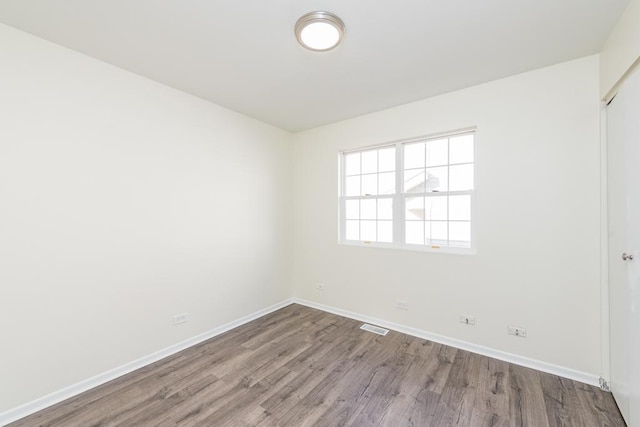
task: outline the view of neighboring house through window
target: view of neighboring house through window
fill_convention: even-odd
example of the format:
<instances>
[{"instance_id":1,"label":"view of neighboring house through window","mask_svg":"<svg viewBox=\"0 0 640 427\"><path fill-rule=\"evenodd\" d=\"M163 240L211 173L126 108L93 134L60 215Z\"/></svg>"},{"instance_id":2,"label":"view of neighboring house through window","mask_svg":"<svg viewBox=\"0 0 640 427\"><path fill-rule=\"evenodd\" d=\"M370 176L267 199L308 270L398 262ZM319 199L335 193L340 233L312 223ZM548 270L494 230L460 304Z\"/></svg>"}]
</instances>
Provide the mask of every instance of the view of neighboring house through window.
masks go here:
<instances>
[{"instance_id":1,"label":"view of neighboring house through window","mask_svg":"<svg viewBox=\"0 0 640 427\"><path fill-rule=\"evenodd\" d=\"M396 143L357 151L342 153L341 235L342 243L435 250L450 249L465 252L473 247L474 152L474 132L465 132Z\"/></svg>"}]
</instances>

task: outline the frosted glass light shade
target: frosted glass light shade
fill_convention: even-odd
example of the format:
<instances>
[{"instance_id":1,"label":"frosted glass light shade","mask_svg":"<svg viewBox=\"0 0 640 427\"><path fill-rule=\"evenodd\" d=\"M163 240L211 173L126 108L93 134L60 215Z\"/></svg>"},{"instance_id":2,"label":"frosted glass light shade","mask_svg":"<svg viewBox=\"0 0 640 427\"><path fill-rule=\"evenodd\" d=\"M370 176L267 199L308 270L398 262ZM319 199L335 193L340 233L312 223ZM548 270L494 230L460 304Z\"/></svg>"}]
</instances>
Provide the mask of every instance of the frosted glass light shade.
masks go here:
<instances>
[{"instance_id":1,"label":"frosted glass light shade","mask_svg":"<svg viewBox=\"0 0 640 427\"><path fill-rule=\"evenodd\" d=\"M295 26L295 32L298 42L305 48L316 51L326 51L335 48L342 40L344 33L344 23L336 16L328 12L317 11L309 13L301 17L297 22Z\"/></svg>"}]
</instances>

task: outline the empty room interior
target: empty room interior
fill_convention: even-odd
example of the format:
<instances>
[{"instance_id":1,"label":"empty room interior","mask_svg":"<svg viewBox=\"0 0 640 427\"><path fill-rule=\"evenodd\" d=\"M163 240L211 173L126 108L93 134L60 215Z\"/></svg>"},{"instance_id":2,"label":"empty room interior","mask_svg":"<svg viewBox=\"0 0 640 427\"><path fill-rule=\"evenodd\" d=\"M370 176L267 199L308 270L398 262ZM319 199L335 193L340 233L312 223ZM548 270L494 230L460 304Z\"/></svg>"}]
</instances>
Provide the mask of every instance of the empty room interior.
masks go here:
<instances>
[{"instance_id":1,"label":"empty room interior","mask_svg":"<svg viewBox=\"0 0 640 427\"><path fill-rule=\"evenodd\" d=\"M0 425L23 426L450 426L640 426L640 125L640 0L334 1L0 0Z\"/></svg>"}]
</instances>

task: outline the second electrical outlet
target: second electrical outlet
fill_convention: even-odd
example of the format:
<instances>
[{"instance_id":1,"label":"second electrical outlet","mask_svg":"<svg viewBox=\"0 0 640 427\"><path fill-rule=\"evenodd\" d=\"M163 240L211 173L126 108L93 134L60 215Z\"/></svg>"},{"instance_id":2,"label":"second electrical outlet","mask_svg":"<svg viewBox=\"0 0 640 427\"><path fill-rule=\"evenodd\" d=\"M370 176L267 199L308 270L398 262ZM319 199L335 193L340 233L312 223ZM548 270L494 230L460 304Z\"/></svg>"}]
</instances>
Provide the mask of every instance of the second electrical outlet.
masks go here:
<instances>
[{"instance_id":1,"label":"second electrical outlet","mask_svg":"<svg viewBox=\"0 0 640 427\"><path fill-rule=\"evenodd\" d=\"M508 334L511 335L523 338L527 338L527 332L526 328L512 326L508 326Z\"/></svg>"},{"instance_id":2,"label":"second electrical outlet","mask_svg":"<svg viewBox=\"0 0 640 427\"><path fill-rule=\"evenodd\" d=\"M475 317L463 314L462 313L459 317L460 324L461 323L463 323L467 325L471 326L475 325Z\"/></svg>"}]
</instances>

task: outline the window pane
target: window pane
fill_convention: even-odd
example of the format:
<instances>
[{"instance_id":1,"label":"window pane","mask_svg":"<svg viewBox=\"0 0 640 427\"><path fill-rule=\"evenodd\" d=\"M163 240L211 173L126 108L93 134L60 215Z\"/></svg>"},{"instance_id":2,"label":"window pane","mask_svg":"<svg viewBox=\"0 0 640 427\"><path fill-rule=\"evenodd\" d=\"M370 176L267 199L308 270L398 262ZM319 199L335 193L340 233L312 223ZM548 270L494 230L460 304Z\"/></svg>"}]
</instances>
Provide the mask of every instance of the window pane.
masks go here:
<instances>
[{"instance_id":1,"label":"window pane","mask_svg":"<svg viewBox=\"0 0 640 427\"><path fill-rule=\"evenodd\" d=\"M430 168L426 169L427 177L425 183L425 192L442 191L447 191L447 166L443 167Z\"/></svg>"},{"instance_id":2,"label":"window pane","mask_svg":"<svg viewBox=\"0 0 640 427\"><path fill-rule=\"evenodd\" d=\"M353 177L347 177L346 180L346 186L345 190L346 196L359 196L360 194L360 176L355 176Z\"/></svg>"},{"instance_id":3,"label":"window pane","mask_svg":"<svg viewBox=\"0 0 640 427\"><path fill-rule=\"evenodd\" d=\"M367 241L376 241L376 221L361 221L361 236L360 240Z\"/></svg>"},{"instance_id":4,"label":"window pane","mask_svg":"<svg viewBox=\"0 0 640 427\"><path fill-rule=\"evenodd\" d=\"M471 196L467 195L461 195L457 196L449 196L449 220L470 220L471 210Z\"/></svg>"},{"instance_id":5,"label":"window pane","mask_svg":"<svg viewBox=\"0 0 640 427\"><path fill-rule=\"evenodd\" d=\"M367 151L362 153L362 168L361 173L364 174L369 173L373 173L377 172L377 156L378 150L374 150L372 151Z\"/></svg>"},{"instance_id":6,"label":"window pane","mask_svg":"<svg viewBox=\"0 0 640 427\"><path fill-rule=\"evenodd\" d=\"M393 240L393 230L392 221L378 221L378 229L377 240L380 242L386 242L391 243Z\"/></svg>"},{"instance_id":7,"label":"window pane","mask_svg":"<svg viewBox=\"0 0 640 427\"><path fill-rule=\"evenodd\" d=\"M470 222L451 222L449 226L449 235L450 245L458 247L470 247L471 233Z\"/></svg>"},{"instance_id":8,"label":"window pane","mask_svg":"<svg viewBox=\"0 0 640 427\"><path fill-rule=\"evenodd\" d=\"M369 175L362 175L362 195L378 195L377 188L377 180L378 174L371 174Z\"/></svg>"},{"instance_id":9,"label":"window pane","mask_svg":"<svg viewBox=\"0 0 640 427\"><path fill-rule=\"evenodd\" d=\"M424 244L424 222L420 221L406 221L405 226L405 233L406 231L405 242L408 244Z\"/></svg>"},{"instance_id":10,"label":"window pane","mask_svg":"<svg viewBox=\"0 0 640 427\"><path fill-rule=\"evenodd\" d=\"M346 220L345 238L348 240L359 240L359 221L355 220Z\"/></svg>"},{"instance_id":11,"label":"window pane","mask_svg":"<svg viewBox=\"0 0 640 427\"><path fill-rule=\"evenodd\" d=\"M368 199L366 200L360 200L360 219L369 219L376 220L376 199Z\"/></svg>"},{"instance_id":12,"label":"window pane","mask_svg":"<svg viewBox=\"0 0 640 427\"><path fill-rule=\"evenodd\" d=\"M425 143L415 143L404 145L404 169L407 169L423 167L425 166Z\"/></svg>"},{"instance_id":13,"label":"window pane","mask_svg":"<svg viewBox=\"0 0 640 427\"><path fill-rule=\"evenodd\" d=\"M359 219L359 200L347 200L345 203L345 215L346 219Z\"/></svg>"},{"instance_id":14,"label":"window pane","mask_svg":"<svg viewBox=\"0 0 640 427\"><path fill-rule=\"evenodd\" d=\"M393 204L392 199L378 199L377 202L378 204L377 219L392 220L393 218Z\"/></svg>"},{"instance_id":15,"label":"window pane","mask_svg":"<svg viewBox=\"0 0 640 427\"><path fill-rule=\"evenodd\" d=\"M455 137L450 139L450 163L454 164L457 163L462 163L473 162L474 158L473 145L474 139L473 135L462 135L464 136Z\"/></svg>"},{"instance_id":16,"label":"window pane","mask_svg":"<svg viewBox=\"0 0 640 427\"><path fill-rule=\"evenodd\" d=\"M447 196L440 196L436 197L425 197L425 219L432 220L447 220Z\"/></svg>"},{"instance_id":17,"label":"window pane","mask_svg":"<svg viewBox=\"0 0 640 427\"><path fill-rule=\"evenodd\" d=\"M424 210L424 197L411 197L405 199L405 220L424 220L425 213Z\"/></svg>"},{"instance_id":18,"label":"window pane","mask_svg":"<svg viewBox=\"0 0 640 427\"><path fill-rule=\"evenodd\" d=\"M439 166L448 164L448 142L447 138L442 140L427 141L426 146L426 166Z\"/></svg>"},{"instance_id":19,"label":"window pane","mask_svg":"<svg viewBox=\"0 0 640 427\"><path fill-rule=\"evenodd\" d=\"M378 162L379 172L395 171L395 147L389 147L391 148L382 149L378 151Z\"/></svg>"},{"instance_id":20,"label":"window pane","mask_svg":"<svg viewBox=\"0 0 640 427\"><path fill-rule=\"evenodd\" d=\"M425 224L425 234L428 244L445 245L447 244L447 221L427 221Z\"/></svg>"},{"instance_id":21,"label":"window pane","mask_svg":"<svg viewBox=\"0 0 640 427\"><path fill-rule=\"evenodd\" d=\"M348 154L344 156L345 162L345 175L355 175L360 174L360 153L354 153L352 154Z\"/></svg>"},{"instance_id":22,"label":"window pane","mask_svg":"<svg viewBox=\"0 0 640 427\"><path fill-rule=\"evenodd\" d=\"M469 190L473 189L474 184L473 173L473 164L469 164L465 165L451 166L450 169L450 191L460 191Z\"/></svg>"},{"instance_id":23,"label":"window pane","mask_svg":"<svg viewBox=\"0 0 640 427\"><path fill-rule=\"evenodd\" d=\"M404 170L404 192L407 193L420 192L424 192L425 184L425 169L415 169L411 170Z\"/></svg>"},{"instance_id":24,"label":"window pane","mask_svg":"<svg viewBox=\"0 0 640 427\"><path fill-rule=\"evenodd\" d=\"M387 173L382 173L378 175L379 183L379 190L378 194L395 194L395 172L389 172Z\"/></svg>"}]
</instances>

